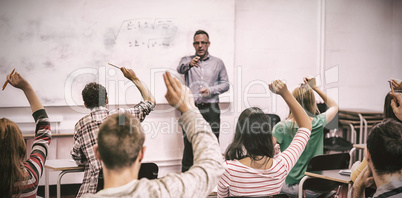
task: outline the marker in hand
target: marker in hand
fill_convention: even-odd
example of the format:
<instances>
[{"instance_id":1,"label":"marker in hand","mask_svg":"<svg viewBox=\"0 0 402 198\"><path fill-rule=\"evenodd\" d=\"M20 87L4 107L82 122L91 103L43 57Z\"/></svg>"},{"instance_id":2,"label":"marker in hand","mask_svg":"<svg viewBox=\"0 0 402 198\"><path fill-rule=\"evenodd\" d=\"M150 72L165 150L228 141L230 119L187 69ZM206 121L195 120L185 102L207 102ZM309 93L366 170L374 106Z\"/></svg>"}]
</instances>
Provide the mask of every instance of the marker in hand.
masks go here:
<instances>
[{"instance_id":1,"label":"marker in hand","mask_svg":"<svg viewBox=\"0 0 402 198\"><path fill-rule=\"evenodd\" d=\"M122 69L121 68L117 66L110 63L108 63L109 65L114 67L118 69Z\"/></svg>"},{"instance_id":2,"label":"marker in hand","mask_svg":"<svg viewBox=\"0 0 402 198\"><path fill-rule=\"evenodd\" d=\"M196 56L191 60L190 65L191 66L199 67L199 61L200 57L198 56Z\"/></svg>"},{"instance_id":3,"label":"marker in hand","mask_svg":"<svg viewBox=\"0 0 402 198\"><path fill-rule=\"evenodd\" d=\"M7 79L3 85L2 90L3 90L3 92L6 87L8 83L8 81ZM11 73L10 76L14 74L15 70L15 68L14 68Z\"/></svg>"},{"instance_id":4,"label":"marker in hand","mask_svg":"<svg viewBox=\"0 0 402 198\"><path fill-rule=\"evenodd\" d=\"M393 95L394 93L394 86L392 82L392 80L390 80L388 81L392 92Z\"/></svg>"}]
</instances>

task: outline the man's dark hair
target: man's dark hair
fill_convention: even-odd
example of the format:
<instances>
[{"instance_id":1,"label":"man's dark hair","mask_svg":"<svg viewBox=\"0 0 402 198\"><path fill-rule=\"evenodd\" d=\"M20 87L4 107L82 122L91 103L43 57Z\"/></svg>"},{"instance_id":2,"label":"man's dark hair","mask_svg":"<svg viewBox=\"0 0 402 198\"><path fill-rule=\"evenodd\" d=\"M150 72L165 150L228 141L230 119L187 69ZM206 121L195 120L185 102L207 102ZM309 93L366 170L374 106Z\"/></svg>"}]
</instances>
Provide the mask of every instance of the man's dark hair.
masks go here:
<instances>
[{"instance_id":1,"label":"man's dark hair","mask_svg":"<svg viewBox=\"0 0 402 198\"><path fill-rule=\"evenodd\" d=\"M86 106L90 109L101 106L105 106L106 105L107 93L106 88L103 86L94 82L90 83L88 83L82 91L82 96Z\"/></svg>"},{"instance_id":2,"label":"man's dark hair","mask_svg":"<svg viewBox=\"0 0 402 198\"><path fill-rule=\"evenodd\" d=\"M209 36L207 32L203 30L197 30L194 35L194 37L197 35L201 34L205 34L209 40Z\"/></svg>"},{"instance_id":3,"label":"man's dark hair","mask_svg":"<svg viewBox=\"0 0 402 198\"><path fill-rule=\"evenodd\" d=\"M400 172L402 169L402 123L394 119L386 119L373 127L369 136L367 140L367 148L369 153L376 172L380 175L385 174L390 174Z\"/></svg>"},{"instance_id":4,"label":"man's dark hair","mask_svg":"<svg viewBox=\"0 0 402 198\"><path fill-rule=\"evenodd\" d=\"M136 160L145 140L145 136L139 120L133 116L129 114L122 114L115 114L109 117L101 124L98 135L98 147L101 158L107 168L113 170L119 170L119 169L131 166Z\"/></svg>"}]
</instances>

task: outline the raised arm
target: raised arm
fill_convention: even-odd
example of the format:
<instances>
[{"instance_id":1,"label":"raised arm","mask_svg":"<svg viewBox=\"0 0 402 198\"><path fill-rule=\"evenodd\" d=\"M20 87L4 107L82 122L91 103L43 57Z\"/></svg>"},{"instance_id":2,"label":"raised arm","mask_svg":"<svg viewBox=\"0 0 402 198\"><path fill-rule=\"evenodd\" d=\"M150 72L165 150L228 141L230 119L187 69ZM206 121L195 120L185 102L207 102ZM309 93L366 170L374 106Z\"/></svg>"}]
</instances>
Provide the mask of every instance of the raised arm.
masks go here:
<instances>
[{"instance_id":1,"label":"raised arm","mask_svg":"<svg viewBox=\"0 0 402 198\"><path fill-rule=\"evenodd\" d=\"M32 113L36 112L37 110L44 109L44 108L39 100L37 96L33 90L30 84L17 72L16 72L12 75L8 75L7 78L8 82L13 86L17 88L22 90L26 96L29 102L31 107Z\"/></svg>"},{"instance_id":2,"label":"raised arm","mask_svg":"<svg viewBox=\"0 0 402 198\"><path fill-rule=\"evenodd\" d=\"M43 169L46 159L48 152L48 147L51 141L52 137L50 127L50 123L46 112L34 91L31 86L20 74L16 72L15 74L7 76L7 80L12 86L22 90L26 96L30 104L34 119L36 124L35 131L35 136L30 156L28 158L25 162L24 165L26 172L29 176L27 178L23 183L23 190L21 195L22 197L31 196L36 196L36 189L39 184L39 180L43 173Z\"/></svg>"},{"instance_id":3,"label":"raised arm","mask_svg":"<svg viewBox=\"0 0 402 198\"><path fill-rule=\"evenodd\" d=\"M395 90L402 90L402 81L399 81L395 79L392 79L391 82Z\"/></svg>"},{"instance_id":4,"label":"raised arm","mask_svg":"<svg viewBox=\"0 0 402 198\"><path fill-rule=\"evenodd\" d=\"M275 80L273 83L269 84L269 87L272 92L277 94L281 96L285 101L289 107L291 112L295 118L296 122L300 128L306 128L311 131L312 127L311 121L305 111L289 91L287 88L286 84L284 83L280 80Z\"/></svg>"},{"instance_id":5,"label":"raised arm","mask_svg":"<svg viewBox=\"0 0 402 198\"><path fill-rule=\"evenodd\" d=\"M282 96L282 97L288 105L292 114L293 114L295 120L299 127L289 147L280 154L279 154L277 158L280 159L282 158L288 171L292 169L295 164L304 150L306 146L310 136L312 127L311 121L307 114L301 106L289 91L286 86L282 81L278 80L269 85L271 91Z\"/></svg>"},{"instance_id":6,"label":"raised arm","mask_svg":"<svg viewBox=\"0 0 402 198\"><path fill-rule=\"evenodd\" d=\"M216 137L212 132L211 128L199 112L199 110L195 107L190 90L184 86L176 79L172 77L169 73L165 73L164 78L167 89L167 92L165 96L168 102L182 113L182 115L179 122L193 146L194 158L194 164L187 172L180 174L171 174L162 178L158 181L154 180L156 187L169 194L169 197L207 197L216 185L223 172L221 151Z\"/></svg>"},{"instance_id":7,"label":"raised arm","mask_svg":"<svg viewBox=\"0 0 402 198\"><path fill-rule=\"evenodd\" d=\"M316 80L315 78L311 78L305 77L304 80L304 82L310 86L324 101L327 106L329 107L327 111L325 112L326 116L326 122L328 123L335 117L338 112L338 106L336 102L325 94L316 84Z\"/></svg>"},{"instance_id":8,"label":"raised arm","mask_svg":"<svg viewBox=\"0 0 402 198\"><path fill-rule=\"evenodd\" d=\"M149 101L153 103L154 104L156 104L156 102L153 96L146 86L144 86L135 73L132 69L128 69L124 67L122 67L121 70L126 78L132 81L136 86L140 92L142 96L142 97L145 101Z\"/></svg>"}]
</instances>

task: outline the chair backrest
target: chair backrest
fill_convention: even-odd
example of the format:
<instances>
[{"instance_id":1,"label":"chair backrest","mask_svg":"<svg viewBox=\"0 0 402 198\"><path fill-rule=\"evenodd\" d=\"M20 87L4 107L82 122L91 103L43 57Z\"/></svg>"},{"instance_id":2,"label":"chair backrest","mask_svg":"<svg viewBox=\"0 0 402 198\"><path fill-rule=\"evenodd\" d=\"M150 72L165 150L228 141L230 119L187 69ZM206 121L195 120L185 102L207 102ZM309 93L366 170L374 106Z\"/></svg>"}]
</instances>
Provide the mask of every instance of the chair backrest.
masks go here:
<instances>
[{"instance_id":1,"label":"chair backrest","mask_svg":"<svg viewBox=\"0 0 402 198\"><path fill-rule=\"evenodd\" d=\"M336 153L338 154L333 154L319 155L312 158L309 162L307 169L307 171L333 170L334 169L347 169L349 165L349 161L350 157L349 153ZM303 185L303 189L309 189L314 191L323 192L328 192L336 188L339 184L338 182L326 180L324 179L314 178L310 178L306 180L305 180Z\"/></svg>"},{"instance_id":2,"label":"chair backrest","mask_svg":"<svg viewBox=\"0 0 402 198\"><path fill-rule=\"evenodd\" d=\"M353 148L353 144L345 139L340 137L330 137L328 138L324 138L324 150L335 151L339 151L343 152L351 150Z\"/></svg>"},{"instance_id":3,"label":"chair backrest","mask_svg":"<svg viewBox=\"0 0 402 198\"><path fill-rule=\"evenodd\" d=\"M270 126L271 128L271 132L273 128L275 124L276 124L281 121L280 117L276 114L266 114L267 118L268 117Z\"/></svg>"},{"instance_id":4,"label":"chair backrest","mask_svg":"<svg viewBox=\"0 0 402 198\"><path fill-rule=\"evenodd\" d=\"M145 178L143 177L150 179L156 179L158 177L158 173L159 169L157 164L153 163L142 163L139 172L138 179Z\"/></svg>"},{"instance_id":5,"label":"chair backrest","mask_svg":"<svg viewBox=\"0 0 402 198\"><path fill-rule=\"evenodd\" d=\"M335 154L331 154L319 155L312 158L309 162L307 169L307 171L331 170L336 169L346 169L349 167L349 163L350 157L349 153L337 153Z\"/></svg>"}]
</instances>

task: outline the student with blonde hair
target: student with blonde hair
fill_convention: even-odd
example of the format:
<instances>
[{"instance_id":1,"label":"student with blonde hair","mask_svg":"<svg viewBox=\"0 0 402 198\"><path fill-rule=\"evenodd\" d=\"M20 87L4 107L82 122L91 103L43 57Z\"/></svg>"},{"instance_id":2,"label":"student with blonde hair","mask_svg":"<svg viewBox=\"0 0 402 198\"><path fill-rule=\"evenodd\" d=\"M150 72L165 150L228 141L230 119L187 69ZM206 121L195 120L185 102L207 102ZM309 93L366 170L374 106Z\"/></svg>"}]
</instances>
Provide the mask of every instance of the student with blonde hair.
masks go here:
<instances>
[{"instance_id":1,"label":"student with blonde hair","mask_svg":"<svg viewBox=\"0 0 402 198\"><path fill-rule=\"evenodd\" d=\"M286 177L302 153L306 145L310 135L311 127L311 122L305 111L288 90L286 84L279 80L270 84L271 91L280 95L288 105L293 115L295 120L300 127L296 133L294 138L288 149L279 154L274 157L274 144L267 116L262 110L256 107L249 108L243 111L239 117L236 127L234 139L227 149L225 156L226 162L223 164L226 165L225 171L218 184L218 197L237 196L266 196L278 194L284 182Z\"/></svg>"},{"instance_id":2,"label":"student with blonde hair","mask_svg":"<svg viewBox=\"0 0 402 198\"><path fill-rule=\"evenodd\" d=\"M48 151L48 146L51 140L51 135L49 119L44 108L30 85L17 71L15 74L7 76L7 81L13 86L23 91L30 104L34 119L36 124L35 133L35 138L30 156L26 160L26 145L19 127L12 121L6 118L0 119L0 189L1 197L36 197L39 180L42 175L45 162Z\"/></svg>"},{"instance_id":3,"label":"student with blonde hair","mask_svg":"<svg viewBox=\"0 0 402 198\"><path fill-rule=\"evenodd\" d=\"M326 124L330 122L336 115L338 111L338 106L335 101L326 95L316 84L315 78L310 78L304 77L304 83L299 87L295 88L292 94L310 117L309 118L312 123L312 129L310 139L303 153L289 174L286 179L285 184L282 188L281 192L292 196L298 196L298 184L303 177L310 159L317 155L323 155L323 146L324 134L323 130ZM287 149L294 138L295 134L299 127L295 121L294 116L291 111L287 119L274 126L273 135L280 146L281 152ZM329 107L327 111L323 113L319 112L314 95L314 91L324 100L325 104ZM322 192L317 192L306 190L307 197L318 197Z\"/></svg>"}]
</instances>

